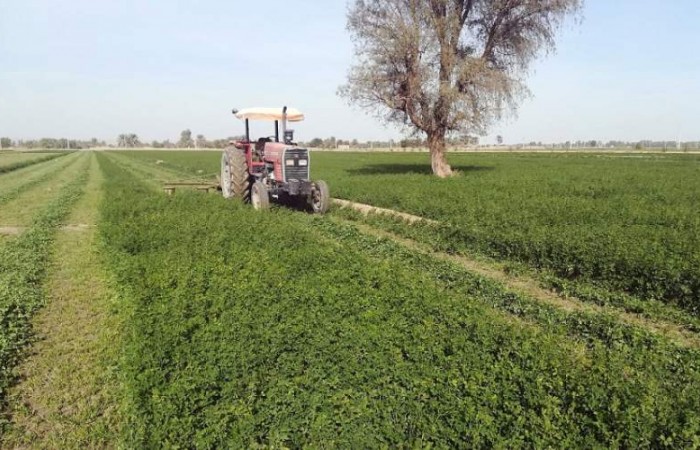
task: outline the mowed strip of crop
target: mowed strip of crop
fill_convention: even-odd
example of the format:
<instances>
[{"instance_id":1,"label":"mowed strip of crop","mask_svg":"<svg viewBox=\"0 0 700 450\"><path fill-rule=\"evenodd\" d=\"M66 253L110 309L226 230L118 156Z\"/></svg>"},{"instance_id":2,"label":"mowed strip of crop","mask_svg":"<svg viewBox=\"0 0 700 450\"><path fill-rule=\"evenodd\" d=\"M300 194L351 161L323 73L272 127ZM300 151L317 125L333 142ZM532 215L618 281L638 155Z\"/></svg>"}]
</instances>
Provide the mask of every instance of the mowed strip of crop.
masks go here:
<instances>
[{"instance_id":1,"label":"mowed strip of crop","mask_svg":"<svg viewBox=\"0 0 700 450\"><path fill-rule=\"evenodd\" d=\"M29 166L0 176L0 206L14 199L27 190L42 183L47 183L54 180L57 175L62 173L63 169L74 163L78 157L77 153L69 157L58 159L53 159L43 163Z\"/></svg>"},{"instance_id":2,"label":"mowed strip of crop","mask_svg":"<svg viewBox=\"0 0 700 450\"><path fill-rule=\"evenodd\" d=\"M44 202L35 206L34 215L28 229L14 240L0 243L0 404L4 406L7 400L7 389L15 378L14 370L21 357L23 348L29 341L32 315L44 302L43 284L49 259L49 254L56 230L70 211L71 207L80 196L87 177L87 166L90 159L86 156L81 156L75 171L68 182L63 184L53 197L44 198Z\"/></svg>"},{"instance_id":3,"label":"mowed strip of crop","mask_svg":"<svg viewBox=\"0 0 700 450\"><path fill-rule=\"evenodd\" d=\"M360 447L548 447L679 447L700 445L700 357L694 349L680 348L612 321L583 316L585 325L559 320L556 309L547 321L547 311L493 283L431 258L402 251L389 241L373 239L347 226L282 208L262 214L219 196L182 191L167 197L119 166L111 156L99 155L107 179L100 231L108 260L120 290L125 339L121 371L128 398L130 420L125 429L127 447Z\"/></svg>"},{"instance_id":4,"label":"mowed strip of crop","mask_svg":"<svg viewBox=\"0 0 700 450\"><path fill-rule=\"evenodd\" d=\"M29 161L33 159L37 159L41 158L46 155L35 153L28 153L9 151L0 151L0 171L2 168L11 166L14 164Z\"/></svg>"},{"instance_id":5,"label":"mowed strip of crop","mask_svg":"<svg viewBox=\"0 0 700 450\"><path fill-rule=\"evenodd\" d=\"M199 179L191 174L191 170L185 170L170 164L160 164L160 160L142 157L138 157L139 151L124 152L123 150L116 152L105 152L104 154L130 173L144 180L150 185L156 187L160 187L164 183L179 180L194 180ZM164 152L168 155L175 152Z\"/></svg>"},{"instance_id":6,"label":"mowed strip of crop","mask_svg":"<svg viewBox=\"0 0 700 450\"><path fill-rule=\"evenodd\" d=\"M209 150L185 151L150 151L146 150L126 151L119 151L118 154L132 158L148 165L155 164L165 169L169 169L193 177L213 178L220 173L221 150Z\"/></svg>"},{"instance_id":7,"label":"mowed strip of crop","mask_svg":"<svg viewBox=\"0 0 700 450\"><path fill-rule=\"evenodd\" d=\"M18 153L0 152L0 174L11 172L19 169L50 160L69 154L71 152L53 153Z\"/></svg>"},{"instance_id":8,"label":"mowed strip of crop","mask_svg":"<svg viewBox=\"0 0 700 450\"><path fill-rule=\"evenodd\" d=\"M44 208L45 204L60 195L63 187L73 182L85 169L85 164L89 159L87 154L78 154L70 157L69 164L65 165L60 162L54 163L44 177L37 179L27 177L27 182L22 184L19 191L10 191L10 199L4 203L0 209L0 226L10 228L14 227L22 230L30 225L38 212Z\"/></svg>"},{"instance_id":9,"label":"mowed strip of crop","mask_svg":"<svg viewBox=\"0 0 700 450\"><path fill-rule=\"evenodd\" d=\"M93 154L91 158L88 181L84 192L65 221L71 225L84 224L82 228L63 228L57 231L45 282L46 304L37 314L32 322L35 337L28 356L18 368L21 380L10 392L11 426L0 439L0 447L7 448L116 448L117 429L119 424L116 412L119 401L119 391L113 368L117 356L120 326L111 320L109 283L101 265L95 225L103 195L101 171Z\"/></svg>"}]
</instances>

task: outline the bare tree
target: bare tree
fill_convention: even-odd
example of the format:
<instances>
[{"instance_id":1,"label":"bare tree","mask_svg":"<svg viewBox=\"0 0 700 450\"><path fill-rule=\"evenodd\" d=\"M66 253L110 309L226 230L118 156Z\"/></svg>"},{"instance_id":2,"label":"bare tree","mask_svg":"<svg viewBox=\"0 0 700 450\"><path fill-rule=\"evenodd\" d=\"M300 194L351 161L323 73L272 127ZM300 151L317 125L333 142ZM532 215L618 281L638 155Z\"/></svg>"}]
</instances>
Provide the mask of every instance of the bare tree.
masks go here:
<instances>
[{"instance_id":1,"label":"bare tree","mask_svg":"<svg viewBox=\"0 0 700 450\"><path fill-rule=\"evenodd\" d=\"M403 123L417 133L425 133L430 151L433 172L440 177L450 176L452 171L445 157L446 135L460 133L485 134L488 127L506 112L514 112L520 99L528 93L524 80L530 63L542 52L553 50L555 33L567 15L579 13L583 0L355 0L348 13L348 27L355 44L356 63L350 70L347 84L338 91L351 102L367 108L389 122Z\"/></svg>"}]
</instances>

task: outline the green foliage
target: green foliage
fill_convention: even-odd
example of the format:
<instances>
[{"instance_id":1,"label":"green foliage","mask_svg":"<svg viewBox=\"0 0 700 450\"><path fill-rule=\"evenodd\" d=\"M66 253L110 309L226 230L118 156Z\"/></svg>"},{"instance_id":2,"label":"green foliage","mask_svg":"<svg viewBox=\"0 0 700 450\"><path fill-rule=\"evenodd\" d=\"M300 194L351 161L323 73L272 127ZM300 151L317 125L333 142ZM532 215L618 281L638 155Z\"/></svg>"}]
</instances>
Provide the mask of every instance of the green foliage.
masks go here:
<instances>
[{"instance_id":1,"label":"green foliage","mask_svg":"<svg viewBox=\"0 0 700 450\"><path fill-rule=\"evenodd\" d=\"M120 151L119 153L129 156L147 165L153 164L170 169L176 170L188 175L205 178L213 178L220 173L220 167L221 151L208 151L204 150L194 151L174 151L170 152L142 150L134 151Z\"/></svg>"},{"instance_id":2,"label":"green foliage","mask_svg":"<svg viewBox=\"0 0 700 450\"><path fill-rule=\"evenodd\" d=\"M1 182L7 180L0 180L0 201L0 205L4 204L18 197L23 193L32 188L43 183L51 181L65 169L70 165L77 163L77 159L70 160L68 157L64 161L57 161L62 164L54 164L53 167L50 167L48 173L45 172L47 168L42 166L42 170L38 170L23 178L19 184L5 188L5 184Z\"/></svg>"},{"instance_id":3,"label":"green foliage","mask_svg":"<svg viewBox=\"0 0 700 450\"><path fill-rule=\"evenodd\" d=\"M655 156L633 157L598 155L451 155L451 161L462 176L447 180L433 179L426 155L318 154L313 155L314 176L328 180L335 196L416 214L440 221L441 227L403 227L402 234L430 243L440 250L452 252L476 252L497 258L524 262L535 268L547 269L563 280L574 280L648 299L660 300L700 315L700 215L696 206L700 193L700 158L693 156Z\"/></svg>"},{"instance_id":4,"label":"green foliage","mask_svg":"<svg viewBox=\"0 0 700 450\"><path fill-rule=\"evenodd\" d=\"M619 349L623 348L648 350L661 347L663 353L669 352L666 343L656 335L642 329L619 323L616 319L606 313L566 312L556 307L528 297L505 291L503 286L497 282L471 273L467 269L414 250L410 250L388 239L369 236L346 224L341 224L319 219L315 226L325 231L329 238L357 247L366 255L372 255L379 258L392 258L400 260L408 270L423 273L432 277L437 284L450 292L484 301L486 305L497 308L528 320L535 321L548 328L558 327L561 332L592 345L601 343Z\"/></svg>"},{"instance_id":5,"label":"green foliage","mask_svg":"<svg viewBox=\"0 0 700 450\"><path fill-rule=\"evenodd\" d=\"M694 332L700 332L700 316L690 314L657 300L649 299L642 299L620 292L613 292L584 283L565 279L543 272L538 276L543 285L566 296L573 296L581 300L603 306L614 306L653 320L662 320L680 324L685 328Z\"/></svg>"},{"instance_id":6,"label":"green foliage","mask_svg":"<svg viewBox=\"0 0 700 450\"><path fill-rule=\"evenodd\" d=\"M45 156L39 157L30 158L8 164L0 164L0 174L11 172L22 168L37 164L55 159L61 156L64 156L72 152L56 152Z\"/></svg>"},{"instance_id":7,"label":"green foliage","mask_svg":"<svg viewBox=\"0 0 700 450\"><path fill-rule=\"evenodd\" d=\"M479 253L496 258L522 262L554 274L561 281L557 284L585 283L594 289L602 289L653 301L657 299L700 316L700 216L697 205L700 194L700 157L687 155L542 155L532 154L450 155L451 163L462 175L448 180L437 180L432 175L427 155L313 152L312 157L312 177L329 181L334 196L412 213L440 221L441 227L392 227L396 232L434 245L437 249L452 252ZM166 155L159 151L161 159L181 170L199 170L208 175L217 173L220 155L216 152L180 152Z\"/></svg>"},{"instance_id":8,"label":"green foliage","mask_svg":"<svg viewBox=\"0 0 700 450\"><path fill-rule=\"evenodd\" d=\"M21 350L28 343L30 335L30 321L33 314L41 305L44 299L42 284L47 266L50 248L56 228L70 211L71 207L82 193L82 187L86 181L87 173L84 169L80 176L64 188L56 199L41 212L30 228L15 240L0 246L0 402L5 403L7 390L13 379L13 370L21 357Z\"/></svg>"},{"instance_id":9,"label":"green foliage","mask_svg":"<svg viewBox=\"0 0 700 450\"><path fill-rule=\"evenodd\" d=\"M679 349L649 335L601 317L564 315L503 291L502 287L426 257L403 252L385 241L363 237L353 228L280 208L264 214L217 196L182 191L171 197L151 191L104 155L98 156L107 178L100 230L105 256L120 289L119 314L125 318L125 345L120 370L128 395L131 415L125 447L239 448L262 447L468 447L688 447L700 445L700 357L696 351Z\"/></svg>"}]
</instances>

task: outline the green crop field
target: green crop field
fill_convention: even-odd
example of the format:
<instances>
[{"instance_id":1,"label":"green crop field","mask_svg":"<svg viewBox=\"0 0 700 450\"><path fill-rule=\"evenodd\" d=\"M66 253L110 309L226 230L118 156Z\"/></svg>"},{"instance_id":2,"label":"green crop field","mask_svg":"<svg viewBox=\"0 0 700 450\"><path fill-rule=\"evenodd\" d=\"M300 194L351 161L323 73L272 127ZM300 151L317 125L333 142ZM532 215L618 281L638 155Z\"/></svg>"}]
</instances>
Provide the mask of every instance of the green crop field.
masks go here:
<instances>
[{"instance_id":1,"label":"green crop field","mask_svg":"<svg viewBox=\"0 0 700 450\"><path fill-rule=\"evenodd\" d=\"M646 309L654 309L660 302L683 308L697 317L700 313L700 157L681 155L535 155L507 154L485 155L452 155L451 159L462 175L454 179L441 180L430 177L425 155L405 154L374 154L316 153L312 163L317 177L325 179L332 185L335 197L403 211L439 221L439 226L422 227L387 224L392 230L428 243L443 251L479 254L522 263L549 272L552 286L586 295L599 302L614 302L628 295L647 301ZM162 164L191 173L214 174L218 170L219 156L215 151L200 155L181 153L165 158L158 152L138 152L131 155L145 162L160 160ZM633 298L625 301L637 309L645 307Z\"/></svg>"},{"instance_id":2,"label":"green crop field","mask_svg":"<svg viewBox=\"0 0 700 450\"><path fill-rule=\"evenodd\" d=\"M431 177L427 154L312 153L312 177L328 181L334 197L397 210L432 220L411 223L391 215L368 214L336 206L324 217L280 206L263 213L212 193L181 189L168 197L160 183L177 180L213 180L219 170L220 152L79 152L0 175L0 336L3 447L246 448L494 448L700 448L700 157L679 155L449 155L460 176L444 181Z\"/></svg>"},{"instance_id":3,"label":"green crop field","mask_svg":"<svg viewBox=\"0 0 700 450\"><path fill-rule=\"evenodd\" d=\"M25 167L45 161L50 160L69 153L70 152L24 152L4 151L0 153L0 174L13 171Z\"/></svg>"}]
</instances>

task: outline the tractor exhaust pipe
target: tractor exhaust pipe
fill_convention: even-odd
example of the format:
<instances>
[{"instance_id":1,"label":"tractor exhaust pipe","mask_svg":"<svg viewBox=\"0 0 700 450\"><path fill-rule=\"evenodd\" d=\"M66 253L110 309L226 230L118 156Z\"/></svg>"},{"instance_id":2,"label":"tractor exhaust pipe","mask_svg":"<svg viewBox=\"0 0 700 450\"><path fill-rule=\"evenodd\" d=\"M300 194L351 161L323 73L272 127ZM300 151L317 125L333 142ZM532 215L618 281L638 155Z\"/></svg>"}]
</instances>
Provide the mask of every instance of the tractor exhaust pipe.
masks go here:
<instances>
[{"instance_id":1,"label":"tractor exhaust pipe","mask_svg":"<svg viewBox=\"0 0 700 450\"><path fill-rule=\"evenodd\" d=\"M282 135L285 140L285 144L286 143L287 129L287 106L283 106L282 123Z\"/></svg>"}]
</instances>

